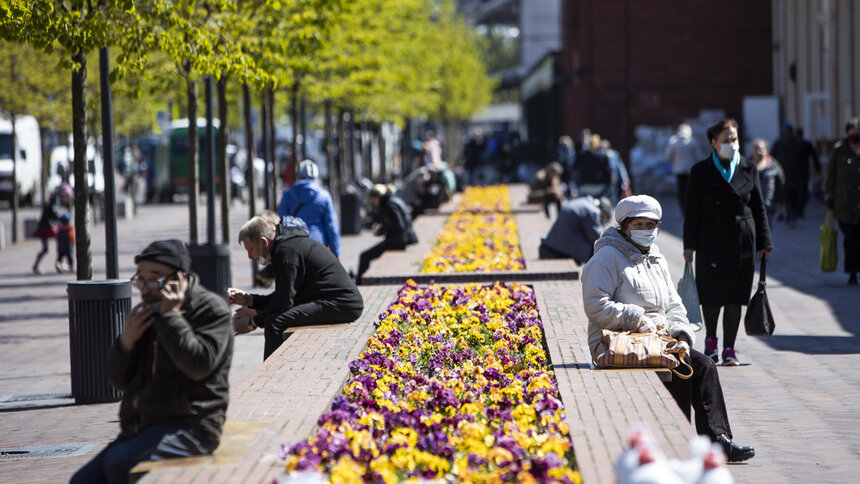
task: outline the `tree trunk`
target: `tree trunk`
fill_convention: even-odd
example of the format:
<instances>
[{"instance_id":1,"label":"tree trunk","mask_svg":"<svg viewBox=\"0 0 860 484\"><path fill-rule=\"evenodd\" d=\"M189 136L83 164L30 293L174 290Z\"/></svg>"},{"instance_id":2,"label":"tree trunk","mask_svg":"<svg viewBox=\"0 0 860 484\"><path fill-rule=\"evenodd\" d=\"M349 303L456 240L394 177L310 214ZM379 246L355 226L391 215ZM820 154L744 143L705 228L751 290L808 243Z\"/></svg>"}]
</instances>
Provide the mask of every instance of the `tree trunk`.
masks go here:
<instances>
[{"instance_id":1,"label":"tree trunk","mask_svg":"<svg viewBox=\"0 0 860 484\"><path fill-rule=\"evenodd\" d=\"M291 127L291 134L292 138L291 143L290 168L292 171L292 179L297 180L299 157L299 147L297 139L299 131L298 98L299 87L298 82L294 82L291 89L290 109Z\"/></svg>"},{"instance_id":2,"label":"tree trunk","mask_svg":"<svg viewBox=\"0 0 860 484\"><path fill-rule=\"evenodd\" d=\"M360 123L360 141L361 139L360 147L362 155L362 176L373 181L372 158L372 152L371 148L372 144L370 140L372 136L369 123L363 118Z\"/></svg>"},{"instance_id":3,"label":"tree trunk","mask_svg":"<svg viewBox=\"0 0 860 484\"><path fill-rule=\"evenodd\" d=\"M346 147L348 151L348 168L349 172L348 176L348 180L354 181L358 181L358 171L355 163L356 159L355 152L355 133L354 112L350 109L347 113L346 132L345 134L346 138Z\"/></svg>"},{"instance_id":4,"label":"tree trunk","mask_svg":"<svg viewBox=\"0 0 860 484\"><path fill-rule=\"evenodd\" d=\"M230 240L230 230L229 215L231 200L230 171L229 160L226 152L226 148L228 136L228 125L227 121L228 109L226 97L227 79L226 73L222 75L217 81L218 111L218 117L220 122L217 139L217 149L216 160L220 160L222 173L220 191L221 207L221 216L222 220L221 229L222 243L229 244Z\"/></svg>"},{"instance_id":5,"label":"tree trunk","mask_svg":"<svg viewBox=\"0 0 860 484\"><path fill-rule=\"evenodd\" d=\"M80 65L80 69L72 71L72 93L73 129L75 196L74 200L75 210L75 245L77 264L77 280L92 280L92 265L91 244L89 223L88 186L87 173L88 169L87 148L87 136L86 79L87 75L86 64L86 53L80 48L74 57L75 62Z\"/></svg>"},{"instance_id":6,"label":"tree trunk","mask_svg":"<svg viewBox=\"0 0 860 484\"><path fill-rule=\"evenodd\" d=\"M307 152L307 147L308 139L307 135L306 116L306 101L303 93L300 98L299 121L300 119L300 129L303 142L302 143L301 155L302 159L306 159L308 155Z\"/></svg>"},{"instance_id":7,"label":"tree trunk","mask_svg":"<svg viewBox=\"0 0 860 484\"><path fill-rule=\"evenodd\" d=\"M337 124L337 134L338 144L337 149L338 153L337 158L336 167L341 185L341 190L343 190L348 182L349 178L349 174L347 170L347 159L346 152L347 142L345 138L346 134L345 120L344 119L346 114L343 109L338 109Z\"/></svg>"},{"instance_id":8,"label":"tree trunk","mask_svg":"<svg viewBox=\"0 0 860 484\"><path fill-rule=\"evenodd\" d=\"M198 230L199 175L198 136L197 116L198 112L197 83L189 78L186 82L187 91L188 115L188 183L189 207L189 244L194 245L199 245Z\"/></svg>"},{"instance_id":9,"label":"tree trunk","mask_svg":"<svg viewBox=\"0 0 860 484\"><path fill-rule=\"evenodd\" d=\"M383 123L379 123L377 126L377 136L379 156L379 175L382 181L386 183L388 182L388 171L386 165L387 161L386 152L386 143L383 134Z\"/></svg>"},{"instance_id":10,"label":"tree trunk","mask_svg":"<svg viewBox=\"0 0 860 484\"><path fill-rule=\"evenodd\" d=\"M255 158L254 151L254 145L253 126L251 112L251 103L250 90L248 84L243 84L242 88L243 94L243 114L245 125L246 159L245 176L246 178L245 182L248 192L249 219L256 214L256 200L255 171L254 162Z\"/></svg>"},{"instance_id":11,"label":"tree trunk","mask_svg":"<svg viewBox=\"0 0 860 484\"><path fill-rule=\"evenodd\" d=\"M328 170L328 188L332 196L336 210L340 210L340 191L341 193L339 171L336 164L336 156L334 148L334 129L332 121L332 100L326 99L324 107L325 114L324 132L324 141L325 145L324 147Z\"/></svg>"},{"instance_id":12,"label":"tree trunk","mask_svg":"<svg viewBox=\"0 0 860 484\"><path fill-rule=\"evenodd\" d=\"M267 97L264 89L262 90L260 100L261 111L260 120L261 142L261 157L264 161L263 178L263 208L270 209L270 182L269 167L271 160L269 157L269 145L268 114Z\"/></svg>"},{"instance_id":13,"label":"tree trunk","mask_svg":"<svg viewBox=\"0 0 860 484\"><path fill-rule=\"evenodd\" d=\"M279 161L276 156L276 149L277 143L275 123L275 101L274 88L269 88L267 91L269 120L267 126L269 135L268 156L272 164L270 206L272 210L276 210L278 202L278 179L282 171L279 167Z\"/></svg>"}]
</instances>

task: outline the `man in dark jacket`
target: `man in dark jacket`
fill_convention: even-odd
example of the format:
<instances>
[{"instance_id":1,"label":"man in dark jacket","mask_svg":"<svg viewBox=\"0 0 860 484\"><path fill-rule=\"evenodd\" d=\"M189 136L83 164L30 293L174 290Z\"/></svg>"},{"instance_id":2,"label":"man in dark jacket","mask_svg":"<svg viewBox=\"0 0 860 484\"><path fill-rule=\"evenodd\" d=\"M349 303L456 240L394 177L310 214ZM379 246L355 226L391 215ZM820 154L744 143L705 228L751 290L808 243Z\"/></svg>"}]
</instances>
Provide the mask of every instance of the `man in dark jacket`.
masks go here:
<instances>
[{"instance_id":1,"label":"man in dark jacket","mask_svg":"<svg viewBox=\"0 0 860 484\"><path fill-rule=\"evenodd\" d=\"M127 482L130 469L138 462L211 453L219 444L228 404L228 377L233 351L233 338L229 307L223 299L200 285L196 275L190 272L190 258L184 243L178 240L162 240L151 243L135 259L138 269L131 283L141 291L142 302L131 309L122 333L115 343L108 359L109 378L115 387L124 392L119 414L121 434L73 477L71 483L110 482Z\"/></svg>"},{"instance_id":2,"label":"man in dark jacket","mask_svg":"<svg viewBox=\"0 0 860 484\"><path fill-rule=\"evenodd\" d=\"M357 288L335 255L325 246L309 237L308 232L302 228L282 225L277 227L261 217L257 216L246 222L239 233L239 241L245 248L250 259L257 261L260 266L271 265L275 280L275 291L268 295L249 294L230 288L227 296L230 303L247 306L254 313L239 311L234 317L233 328L237 334L247 333L258 327L265 328L264 360L268 358L284 341L284 330L296 326L348 323L356 320L363 312L363 299Z\"/></svg>"},{"instance_id":3,"label":"man in dark jacket","mask_svg":"<svg viewBox=\"0 0 860 484\"><path fill-rule=\"evenodd\" d=\"M377 184L368 193L368 201L378 209L376 220L379 224L377 235L384 235L384 240L360 254L357 281L360 285L362 276L369 268L370 262L378 258L387 250L404 250L407 246L418 242L418 240L413 228L410 212L404 201L385 185Z\"/></svg>"},{"instance_id":4,"label":"man in dark jacket","mask_svg":"<svg viewBox=\"0 0 860 484\"><path fill-rule=\"evenodd\" d=\"M585 264L592 256L594 243L600 236L604 229L604 224L609 221L612 213L611 201L604 197L597 199L587 195L565 202L560 211L548 234L543 238L539 247L539 259L573 258L580 265Z\"/></svg>"}]
</instances>

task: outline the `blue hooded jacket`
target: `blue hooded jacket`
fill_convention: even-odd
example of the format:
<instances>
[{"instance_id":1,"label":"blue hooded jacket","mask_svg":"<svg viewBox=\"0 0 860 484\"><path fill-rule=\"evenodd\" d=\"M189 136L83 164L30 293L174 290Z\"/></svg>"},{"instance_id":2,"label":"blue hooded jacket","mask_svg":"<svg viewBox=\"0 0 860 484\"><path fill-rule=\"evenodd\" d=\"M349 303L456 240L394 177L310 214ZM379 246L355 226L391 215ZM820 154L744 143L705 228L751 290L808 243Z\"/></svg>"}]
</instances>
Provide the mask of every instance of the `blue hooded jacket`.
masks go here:
<instances>
[{"instance_id":1,"label":"blue hooded jacket","mask_svg":"<svg viewBox=\"0 0 860 484\"><path fill-rule=\"evenodd\" d=\"M329 247L335 256L340 256L340 239L339 224L330 193L310 179L305 179L297 182L290 188L283 191L282 197L276 211L280 217L295 216L301 219L308 225L310 237L315 240Z\"/></svg>"}]
</instances>

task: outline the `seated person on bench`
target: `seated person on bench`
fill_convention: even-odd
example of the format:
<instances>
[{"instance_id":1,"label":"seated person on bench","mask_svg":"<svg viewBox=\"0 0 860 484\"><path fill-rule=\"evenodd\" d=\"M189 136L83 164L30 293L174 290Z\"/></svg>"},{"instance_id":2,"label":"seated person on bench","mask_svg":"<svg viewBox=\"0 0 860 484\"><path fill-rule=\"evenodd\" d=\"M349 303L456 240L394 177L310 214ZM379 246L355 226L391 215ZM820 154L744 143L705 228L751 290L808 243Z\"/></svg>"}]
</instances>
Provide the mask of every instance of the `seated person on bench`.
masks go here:
<instances>
[{"instance_id":1,"label":"seated person on bench","mask_svg":"<svg viewBox=\"0 0 860 484\"><path fill-rule=\"evenodd\" d=\"M264 361L284 342L284 332L288 327L348 323L356 320L363 312L363 299L358 289L336 256L324 245L310 238L307 230L297 227L282 225L276 226L259 216L255 216L241 228L238 238L245 248L250 259L257 261L260 266L271 265L275 281L275 291L268 295L248 294L233 288L229 288L227 296L230 303L246 306L256 313L237 313L232 326L237 334L247 333L260 326L265 330Z\"/></svg>"},{"instance_id":2,"label":"seated person on bench","mask_svg":"<svg viewBox=\"0 0 860 484\"><path fill-rule=\"evenodd\" d=\"M119 412L121 432L118 437L72 477L71 483L128 482L130 471L138 462L213 453L220 441L228 404L228 377L233 351L233 332L229 307L222 297L204 288L190 268L190 256L184 243L178 240L162 240L151 243L134 259L138 270L131 282L140 291L142 302L131 309L122 333L113 346L107 364L110 382L124 393Z\"/></svg>"},{"instance_id":3,"label":"seated person on bench","mask_svg":"<svg viewBox=\"0 0 860 484\"><path fill-rule=\"evenodd\" d=\"M664 384L689 420L691 404L695 411L696 431L721 445L729 461L734 462L748 460L754 456L754 448L734 444L718 373L712 359L690 347L694 341L694 329L687 319L685 309L671 279L665 258L654 243L662 215L662 208L657 200L646 195L637 195L621 200L616 206L615 217L620 227L608 227L595 244L595 253L582 270L582 293L584 308L589 321L588 337L592 360L606 351L602 344L602 330L646 332L655 332L657 325L665 326L673 338L689 349L689 363L693 369L693 376L688 380L676 378Z\"/></svg>"}]
</instances>

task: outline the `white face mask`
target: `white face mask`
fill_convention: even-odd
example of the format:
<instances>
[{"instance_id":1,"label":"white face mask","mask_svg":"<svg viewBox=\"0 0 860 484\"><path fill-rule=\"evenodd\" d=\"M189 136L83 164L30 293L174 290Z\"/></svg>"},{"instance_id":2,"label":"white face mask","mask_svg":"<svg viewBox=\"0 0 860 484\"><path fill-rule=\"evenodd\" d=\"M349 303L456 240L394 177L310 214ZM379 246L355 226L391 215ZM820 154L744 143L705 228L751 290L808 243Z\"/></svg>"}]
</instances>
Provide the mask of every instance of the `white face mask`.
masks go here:
<instances>
[{"instance_id":1,"label":"white face mask","mask_svg":"<svg viewBox=\"0 0 860 484\"><path fill-rule=\"evenodd\" d=\"M659 229L655 228L650 230L631 230L630 237L633 242L642 247L649 247L653 244L657 236L658 230Z\"/></svg>"},{"instance_id":2,"label":"white face mask","mask_svg":"<svg viewBox=\"0 0 860 484\"><path fill-rule=\"evenodd\" d=\"M724 143L720 144L719 156L724 159L732 159L739 150L739 142L736 141L732 143Z\"/></svg>"}]
</instances>

